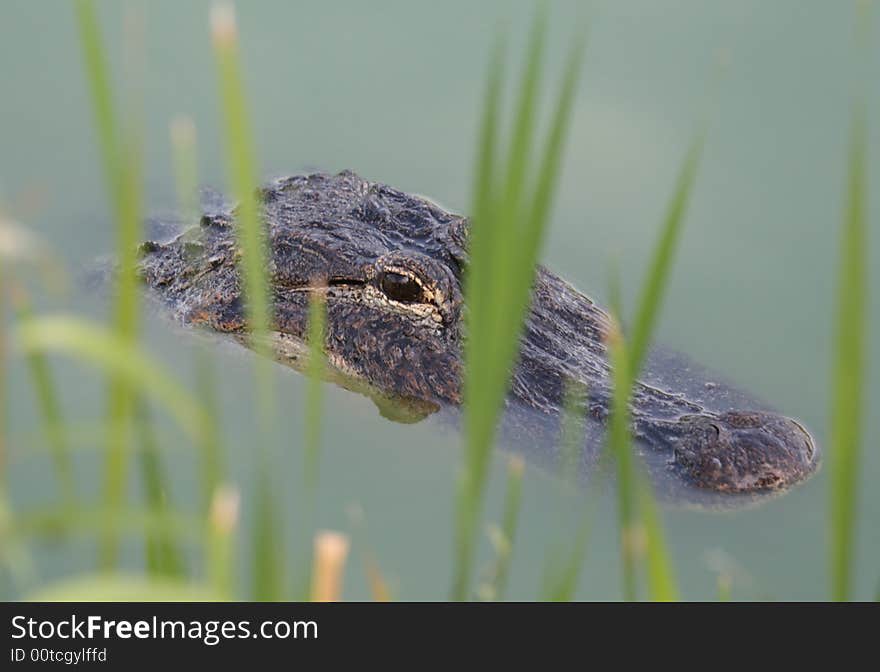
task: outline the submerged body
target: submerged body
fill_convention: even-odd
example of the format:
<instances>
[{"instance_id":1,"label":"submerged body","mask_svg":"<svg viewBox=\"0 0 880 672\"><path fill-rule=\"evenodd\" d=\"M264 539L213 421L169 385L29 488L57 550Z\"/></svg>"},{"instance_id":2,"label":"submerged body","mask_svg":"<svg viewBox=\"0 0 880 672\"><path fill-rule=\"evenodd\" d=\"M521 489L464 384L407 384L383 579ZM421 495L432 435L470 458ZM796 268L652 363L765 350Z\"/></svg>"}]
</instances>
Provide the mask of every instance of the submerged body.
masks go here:
<instances>
[{"instance_id":1,"label":"submerged body","mask_svg":"<svg viewBox=\"0 0 880 672\"><path fill-rule=\"evenodd\" d=\"M315 291L325 294L327 314L326 351L331 368L347 386L360 385L412 408L429 410L461 404L463 317L462 275L467 261L468 219L448 212L428 200L344 172L337 175L315 174L279 179L260 192L267 232L270 296L273 310L272 345L278 359L297 366L305 353L309 296ZM632 403L633 433L645 454L662 457L663 469L688 486L723 493L754 493L781 490L810 476L818 465L818 451L806 430L794 420L763 410L751 410L739 395L687 376L688 364L679 360L675 377L657 375L649 360L647 374L635 385ZM567 383L574 380L586 388L585 415L600 426L605 423L611 403L611 381L605 341L609 316L592 301L545 268L538 267L507 407L526 410L538 425L557 424ZM203 215L198 226L166 241L144 243L139 269L145 282L181 322L229 334L248 344L245 303L239 273L234 211L221 208Z\"/></svg>"}]
</instances>

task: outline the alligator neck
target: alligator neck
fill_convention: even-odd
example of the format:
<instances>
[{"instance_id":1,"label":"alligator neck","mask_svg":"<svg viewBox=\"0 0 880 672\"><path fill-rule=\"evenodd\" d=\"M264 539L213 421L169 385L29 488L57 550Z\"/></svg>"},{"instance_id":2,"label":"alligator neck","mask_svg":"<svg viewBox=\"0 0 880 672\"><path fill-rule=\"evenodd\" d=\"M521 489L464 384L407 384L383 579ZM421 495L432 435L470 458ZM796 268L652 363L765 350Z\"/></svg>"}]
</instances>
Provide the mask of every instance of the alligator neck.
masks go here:
<instances>
[{"instance_id":1,"label":"alligator neck","mask_svg":"<svg viewBox=\"0 0 880 672\"><path fill-rule=\"evenodd\" d=\"M589 415L595 420L604 421L610 412L612 384L605 340L610 324L610 318L606 312L559 277L540 267L537 273L531 309L524 330L519 362L513 378L511 394L514 399L545 414L556 415L561 413L566 385L570 382L580 383L586 390ZM659 431L668 432L681 415L707 412L702 406L685 398L637 381L634 388L631 405L633 429L636 436L654 436Z\"/></svg>"}]
</instances>

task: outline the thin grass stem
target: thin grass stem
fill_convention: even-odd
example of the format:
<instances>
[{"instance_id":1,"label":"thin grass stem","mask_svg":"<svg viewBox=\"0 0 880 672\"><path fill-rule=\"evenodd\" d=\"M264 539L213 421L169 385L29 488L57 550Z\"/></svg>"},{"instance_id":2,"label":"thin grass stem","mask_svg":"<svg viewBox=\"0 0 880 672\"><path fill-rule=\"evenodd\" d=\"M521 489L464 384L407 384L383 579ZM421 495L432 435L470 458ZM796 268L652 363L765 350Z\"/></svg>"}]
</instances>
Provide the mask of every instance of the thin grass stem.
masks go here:
<instances>
[{"instance_id":1,"label":"thin grass stem","mask_svg":"<svg viewBox=\"0 0 880 672\"><path fill-rule=\"evenodd\" d=\"M141 449L138 453L142 481L148 509L159 519L169 524L171 508L168 503L167 480L154 433L150 411L145 401L139 397L135 412L135 420L136 432L140 439ZM171 535L166 528L154 534L148 533L145 540L146 566L149 573L154 576L182 577L186 573L181 554Z\"/></svg>"},{"instance_id":2,"label":"thin grass stem","mask_svg":"<svg viewBox=\"0 0 880 672\"><path fill-rule=\"evenodd\" d=\"M136 266L136 251L140 236L140 144L136 132L123 134L116 118L108 68L93 2L89 0L77 0L75 7L80 39L103 160L104 171L114 215L117 237L117 265L113 314L114 327L121 339L134 343L138 326L138 304ZM108 425L112 428L106 449L103 497L108 508L120 507L125 499L130 448L130 427L134 401L130 390L123 379L109 378L108 383L107 406ZM110 532L99 541L99 564L106 569L115 566L118 554L118 538Z\"/></svg>"},{"instance_id":3,"label":"thin grass stem","mask_svg":"<svg viewBox=\"0 0 880 672\"><path fill-rule=\"evenodd\" d=\"M530 158L535 148L535 131L547 17L542 10L533 24L525 66L520 80L517 110L505 152L499 147L501 70L501 42L496 43L491 61L475 169L473 193L473 216L469 237L469 263L465 278L467 337L464 349L465 368L463 378L465 456L463 469L459 477L455 514L455 549L451 597L459 600L468 599L478 530L496 428L503 405L529 299L532 278L552 193L551 186L529 175ZM555 123L559 134L559 143L553 136L542 153L552 165L559 160L566 123ZM568 120L568 110L556 110L555 119ZM562 96L560 105L570 106L574 96ZM539 204L545 199L548 207Z\"/></svg>"},{"instance_id":4,"label":"thin grass stem","mask_svg":"<svg viewBox=\"0 0 880 672\"><path fill-rule=\"evenodd\" d=\"M867 197L866 184L867 162L865 108L860 102L853 115L849 153L845 212L840 232L840 252L833 376L829 461L830 558L831 594L834 601L848 600L852 589L860 455L864 395L865 347L867 340L867 296L868 278L867 255Z\"/></svg>"},{"instance_id":5,"label":"thin grass stem","mask_svg":"<svg viewBox=\"0 0 880 672\"><path fill-rule=\"evenodd\" d=\"M63 500L70 505L74 505L76 501L76 490L72 463L70 457L70 449L64 429L65 425L57 390L45 353L35 350L28 353L26 358L39 405L46 442L51 452ZM17 291L15 299L17 319L20 324L34 318L28 299L23 291Z\"/></svg>"},{"instance_id":6,"label":"thin grass stem","mask_svg":"<svg viewBox=\"0 0 880 672\"><path fill-rule=\"evenodd\" d=\"M243 280L246 309L253 348L263 357L257 357L255 363L256 404L259 421L259 445L256 451L256 484L254 508L253 545L254 554L252 583L255 599L262 600L280 599L283 581L281 577L282 547L274 487L269 461L267 444L271 435L275 409L272 373L269 361L271 353L267 336L271 321L268 284L265 272L267 265L266 243L257 187L257 164L251 132L238 50L238 28L232 4L218 1L211 9L211 32L218 78L221 108L223 112L227 170L230 184L238 201L236 216L236 231L241 254L240 272Z\"/></svg>"},{"instance_id":7,"label":"thin grass stem","mask_svg":"<svg viewBox=\"0 0 880 672\"><path fill-rule=\"evenodd\" d=\"M232 599L234 592L234 554L233 537L239 521L240 495L236 489L226 486L217 489L213 496L210 508L208 538L206 553L207 577L217 595L224 599Z\"/></svg>"}]
</instances>

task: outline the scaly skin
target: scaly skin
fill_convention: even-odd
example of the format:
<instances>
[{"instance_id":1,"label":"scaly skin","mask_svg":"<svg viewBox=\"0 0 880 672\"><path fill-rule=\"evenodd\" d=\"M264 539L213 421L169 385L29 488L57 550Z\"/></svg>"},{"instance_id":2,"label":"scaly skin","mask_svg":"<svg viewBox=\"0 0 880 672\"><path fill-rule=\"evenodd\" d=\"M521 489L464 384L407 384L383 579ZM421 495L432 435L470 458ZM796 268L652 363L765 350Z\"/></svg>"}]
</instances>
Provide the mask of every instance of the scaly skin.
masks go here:
<instances>
[{"instance_id":1,"label":"scaly skin","mask_svg":"<svg viewBox=\"0 0 880 672\"><path fill-rule=\"evenodd\" d=\"M303 355L310 292L324 292L327 309L326 353L335 371L348 381L358 381L392 398L428 408L461 404L463 316L462 273L465 264L468 221L426 200L345 172L335 175L317 174L281 178L262 190L263 216L268 228L269 275L274 315L272 342L278 359L297 366ZM819 454L809 434L796 421L765 411L712 409L685 394L640 381L636 384L632 405L633 430L643 447L669 455L668 467L689 485L718 492L751 493L786 488L815 472ZM605 338L609 317L600 307L542 266L537 273L508 403L551 417L559 415L567 378L586 385L588 415L600 424L607 418L611 393ZM204 214L199 225L169 241L143 244L140 269L143 279L182 322L229 334L248 344L245 310L237 266L239 255L234 229L234 211Z\"/></svg>"}]
</instances>

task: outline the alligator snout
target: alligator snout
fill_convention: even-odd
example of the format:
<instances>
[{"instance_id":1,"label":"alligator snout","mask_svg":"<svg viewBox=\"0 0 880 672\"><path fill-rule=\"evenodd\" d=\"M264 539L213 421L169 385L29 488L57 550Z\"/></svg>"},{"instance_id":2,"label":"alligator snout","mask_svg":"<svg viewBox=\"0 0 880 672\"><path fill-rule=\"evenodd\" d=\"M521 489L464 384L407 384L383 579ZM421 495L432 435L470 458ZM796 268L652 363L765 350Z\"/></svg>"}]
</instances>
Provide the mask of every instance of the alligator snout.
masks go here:
<instances>
[{"instance_id":1,"label":"alligator snout","mask_svg":"<svg viewBox=\"0 0 880 672\"><path fill-rule=\"evenodd\" d=\"M690 415L680 418L681 433L673 452L672 465L684 475L693 485L722 492L746 493L786 488L806 478L815 471L819 463L819 452L810 434L797 422L787 417L765 412L736 411L715 415Z\"/></svg>"}]
</instances>

